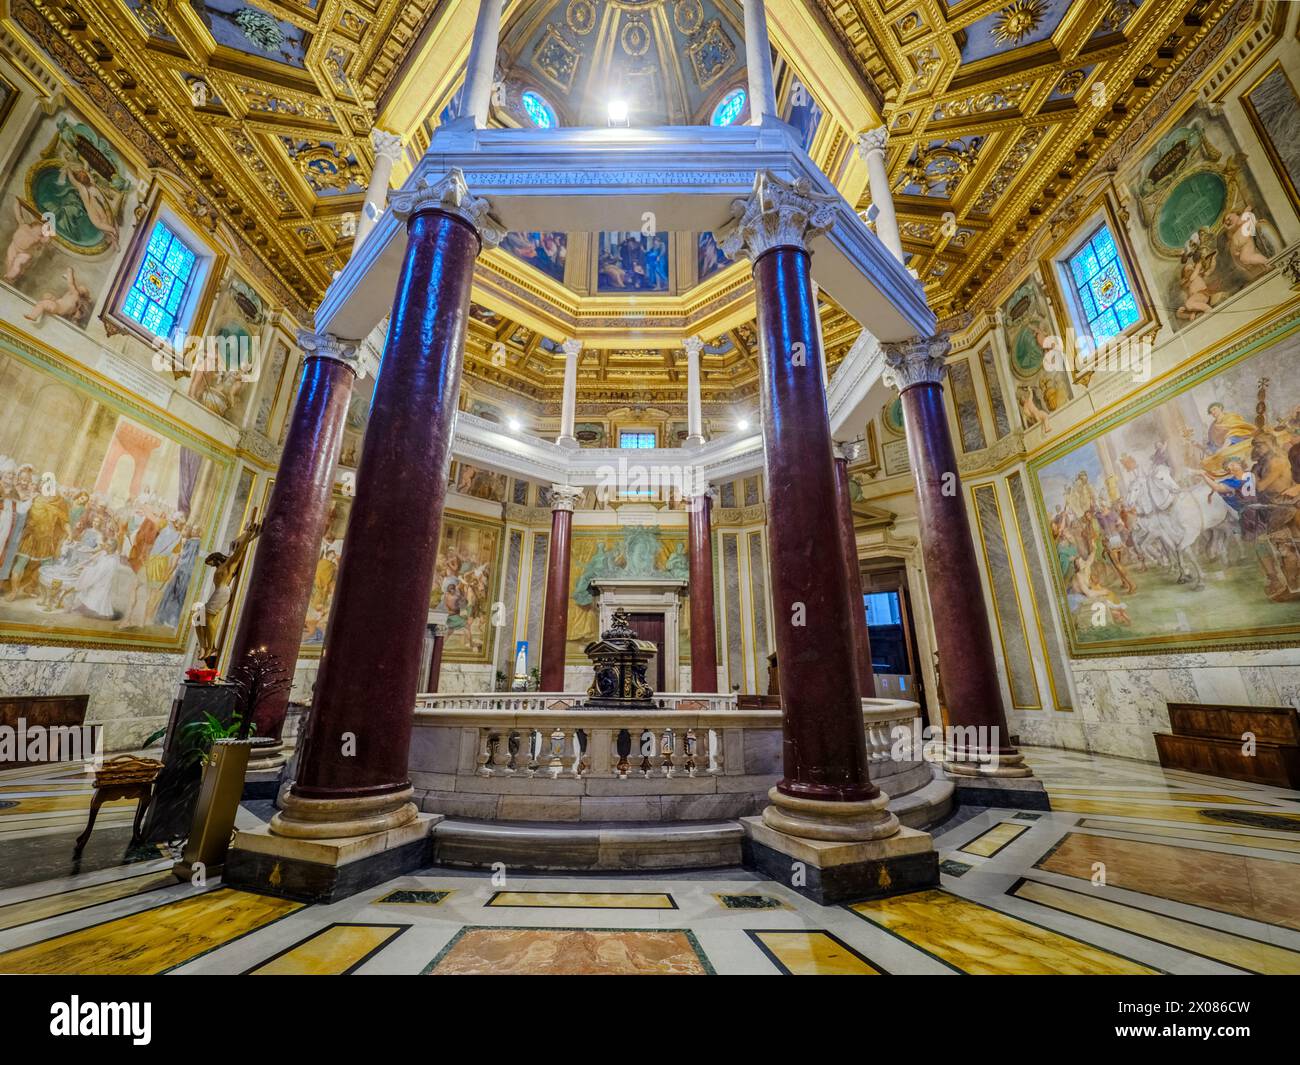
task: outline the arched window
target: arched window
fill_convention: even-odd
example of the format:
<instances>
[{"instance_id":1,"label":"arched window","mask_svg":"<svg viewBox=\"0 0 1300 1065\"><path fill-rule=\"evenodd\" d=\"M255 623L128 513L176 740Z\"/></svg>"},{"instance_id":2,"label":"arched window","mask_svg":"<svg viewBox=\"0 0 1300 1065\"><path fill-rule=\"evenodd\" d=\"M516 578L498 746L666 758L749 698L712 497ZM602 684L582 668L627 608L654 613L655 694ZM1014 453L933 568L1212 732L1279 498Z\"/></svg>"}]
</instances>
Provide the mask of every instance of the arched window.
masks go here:
<instances>
[{"instance_id":1,"label":"arched window","mask_svg":"<svg viewBox=\"0 0 1300 1065\"><path fill-rule=\"evenodd\" d=\"M536 127L544 129L558 128L559 122L553 109L545 99L537 92L530 90L523 93L521 99L522 104L529 118Z\"/></svg>"},{"instance_id":2,"label":"arched window","mask_svg":"<svg viewBox=\"0 0 1300 1065\"><path fill-rule=\"evenodd\" d=\"M744 88L736 88L727 93L719 102L712 113L710 124L714 126L728 126L734 123L739 117L746 103L747 95Z\"/></svg>"}]
</instances>

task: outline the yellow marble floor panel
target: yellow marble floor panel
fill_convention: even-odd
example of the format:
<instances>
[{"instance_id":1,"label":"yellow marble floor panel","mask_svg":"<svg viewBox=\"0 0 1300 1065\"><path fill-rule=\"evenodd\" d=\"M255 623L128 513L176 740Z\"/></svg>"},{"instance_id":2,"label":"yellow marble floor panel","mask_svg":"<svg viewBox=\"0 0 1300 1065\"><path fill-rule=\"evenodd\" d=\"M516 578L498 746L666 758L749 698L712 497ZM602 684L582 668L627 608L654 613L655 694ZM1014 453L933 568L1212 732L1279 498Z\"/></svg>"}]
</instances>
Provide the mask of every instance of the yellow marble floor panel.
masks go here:
<instances>
[{"instance_id":1,"label":"yellow marble floor panel","mask_svg":"<svg viewBox=\"0 0 1300 1065\"><path fill-rule=\"evenodd\" d=\"M1300 853L1300 837L1288 837L1279 833L1256 835L1237 832L1195 828L1149 825L1100 819L1083 818L1077 827L1109 831L1121 831L1159 837L1168 837L1291 853Z\"/></svg>"},{"instance_id":2,"label":"yellow marble floor panel","mask_svg":"<svg viewBox=\"0 0 1300 1065\"><path fill-rule=\"evenodd\" d=\"M1173 845L1070 832L1036 863L1034 867L1090 881L1095 873L1096 862L1104 865L1105 882L1110 886L1300 930L1300 865L1278 860L1181 847Z\"/></svg>"},{"instance_id":3,"label":"yellow marble floor panel","mask_svg":"<svg viewBox=\"0 0 1300 1065\"><path fill-rule=\"evenodd\" d=\"M912 894L853 904L848 909L961 972L979 975L1139 975L1158 973L1153 968L941 890L929 890Z\"/></svg>"},{"instance_id":4,"label":"yellow marble floor panel","mask_svg":"<svg viewBox=\"0 0 1300 1065\"><path fill-rule=\"evenodd\" d=\"M75 815L39 815L28 818L0 819L0 836L25 834L57 828L74 828L78 830L69 834L68 849L72 849L74 839L85 826L88 815L83 812ZM107 827L132 823L135 811L134 806L104 806L95 824L96 833Z\"/></svg>"},{"instance_id":5,"label":"yellow marble floor panel","mask_svg":"<svg viewBox=\"0 0 1300 1065\"><path fill-rule=\"evenodd\" d=\"M1083 918L1159 942L1257 974L1268 975L1300 975L1300 952L1100 897L1026 879L1010 891L1011 895L1069 914Z\"/></svg>"},{"instance_id":6,"label":"yellow marble floor panel","mask_svg":"<svg viewBox=\"0 0 1300 1065\"><path fill-rule=\"evenodd\" d=\"M303 908L301 903L222 888L180 900L12 950L0 954L0 973L14 974L150 975L160 973Z\"/></svg>"},{"instance_id":7,"label":"yellow marble floor panel","mask_svg":"<svg viewBox=\"0 0 1300 1065\"><path fill-rule=\"evenodd\" d=\"M960 852L982 857L991 857L1008 845L1029 829L1030 825L1023 822L1006 821L996 825L959 848Z\"/></svg>"},{"instance_id":8,"label":"yellow marble floor panel","mask_svg":"<svg viewBox=\"0 0 1300 1065\"><path fill-rule=\"evenodd\" d=\"M358 924L341 923L329 926L247 971L247 975L345 975L351 973L409 927L408 925Z\"/></svg>"},{"instance_id":9,"label":"yellow marble floor panel","mask_svg":"<svg viewBox=\"0 0 1300 1065\"><path fill-rule=\"evenodd\" d=\"M176 884L177 880L167 868L45 896L0 906L0 930L6 929Z\"/></svg>"},{"instance_id":10,"label":"yellow marble floor panel","mask_svg":"<svg viewBox=\"0 0 1300 1065\"><path fill-rule=\"evenodd\" d=\"M82 794L32 797L13 800L18 805L0 810L0 817L13 815L78 810L89 811L93 791ZM100 809L107 809L115 805L126 803L135 804L139 801L135 798L114 800L104 803Z\"/></svg>"},{"instance_id":11,"label":"yellow marble floor panel","mask_svg":"<svg viewBox=\"0 0 1300 1065\"><path fill-rule=\"evenodd\" d=\"M1222 825L1226 823L1208 816L1200 810L1174 806L1166 806L1118 801L1094 800L1059 797L1053 794L1051 800L1053 811L1108 816L1133 817L1208 825ZM1300 833L1300 814L1280 812L1270 809L1267 816L1295 824Z\"/></svg>"},{"instance_id":12,"label":"yellow marble floor panel","mask_svg":"<svg viewBox=\"0 0 1300 1065\"><path fill-rule=\"evenodd\" d=\"M611 892L556 892L534 891L501 891L491 896L486 905L493 907L552 908L666 909L677 909L671 895L661 893Z\"/></svg>"},{"instance_id":13,"label":"yellow marble floor panel","mask_svg":"<svg viewBox=\"0 0 1300 1065\"><path fill-rule=\"evenodd\" d=\"M19 793L40 793L63 794L71 792L92 795L94 790L93 780L85 782L62 782L35 781L25 784L12 783L0 785L0 793L6 794Z\"/></svg>"},{"instance_id":14,"label":"yellow marble floor panel","mask_svg":"<svg viewBox=\"0 0 1300 1065\"><path fill-rule=\"evenodd\" d=\"M833 935L825 931L783 930L750 931L746 933L755 941L769 958L787 975L881 975L883 970L877 968L855 950Z\"/></svg>"},{"instance_id":15,"label":"yellow marble floor panel","mask_svg":"<svg viewBox=\"0 0 1300 1065\"><path fill-rule=\"evenodd\" d=\"M423 971L432 975L709 975L714 971L690 931L683 929L638 929L512 928L465 927Z\"/></svg>"}]
</instances>

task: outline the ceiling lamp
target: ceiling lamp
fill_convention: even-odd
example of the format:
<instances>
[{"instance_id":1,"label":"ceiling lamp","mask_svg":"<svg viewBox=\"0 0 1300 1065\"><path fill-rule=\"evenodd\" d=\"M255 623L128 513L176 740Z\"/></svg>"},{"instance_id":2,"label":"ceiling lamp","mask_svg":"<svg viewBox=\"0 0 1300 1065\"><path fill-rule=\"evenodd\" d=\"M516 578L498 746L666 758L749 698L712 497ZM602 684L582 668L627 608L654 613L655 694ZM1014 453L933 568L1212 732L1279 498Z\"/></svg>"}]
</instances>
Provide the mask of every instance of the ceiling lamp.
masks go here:
<instances>
[{"instance_id":1,"label":"ceiling lamp","mask_svg":"<svg viewBox=\"0 0 1300 1065\"><path fill-rule=\"evenodd\" d=\"M628 103L624 100L615 98L610 100L608 107L609 122L610 126L629 126L629 114Z\"/></svg>"}]
</instances>

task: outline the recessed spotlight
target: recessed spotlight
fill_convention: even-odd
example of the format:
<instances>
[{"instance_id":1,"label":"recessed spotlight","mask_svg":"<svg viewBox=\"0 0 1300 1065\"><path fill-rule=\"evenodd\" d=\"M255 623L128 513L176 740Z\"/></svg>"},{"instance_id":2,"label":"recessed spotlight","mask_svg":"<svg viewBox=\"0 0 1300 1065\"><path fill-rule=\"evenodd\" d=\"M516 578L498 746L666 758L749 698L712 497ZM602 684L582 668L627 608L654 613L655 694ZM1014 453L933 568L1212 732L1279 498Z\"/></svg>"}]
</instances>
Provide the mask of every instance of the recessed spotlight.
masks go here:
<instances>
[{"instance_id":1,"label":"recessed spotlight","mask_svg":"<svg viewBox=\"0 0 1300 1065\"><path fill-rule=\"evenodd\" d=\"M628 122L629 111L627 101L618 98L610 100L608 107L609 120L611 125L626 125Z\"/></svg>"},{"instance_id":2,"label":"recessed spotlight","mask_svg":"<svg viewBox=\"0 0 1300 1065\"><path fill-rule=\"evenodd\" d=\"M516 417L509 417L507 420L507 425L510 430L514 432L519 432L522 428L522 423Z\"/></svg>"},{"instance_id":3,"label":"recessed spotlight","mask_svg":"<svg viewBox=\"0 0 1300 1065\"><path fill-rule=\"evenodd\" d=\"M745 431L749 429L750 425L748 418L740 418L737 423L737 429L740 431Z\"/></svg>"}]
</instances>

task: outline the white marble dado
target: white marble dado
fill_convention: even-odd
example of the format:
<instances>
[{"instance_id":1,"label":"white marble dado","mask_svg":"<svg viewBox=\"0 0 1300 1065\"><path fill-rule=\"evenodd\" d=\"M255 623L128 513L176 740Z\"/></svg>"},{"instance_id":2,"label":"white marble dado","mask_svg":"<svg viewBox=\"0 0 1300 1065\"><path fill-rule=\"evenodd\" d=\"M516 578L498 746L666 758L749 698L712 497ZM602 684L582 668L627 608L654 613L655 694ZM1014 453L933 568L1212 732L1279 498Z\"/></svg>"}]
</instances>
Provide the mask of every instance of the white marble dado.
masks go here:
<instances>
[{"instance_id":1,"label":"white marble dado","mask_svg":"<svg viewBox=\"0 0 1300 1065\"><path fill-rule=\"evenodd\" d=\"M1013 711L1009 725L1025 744L1055 746L1157 762L1153 733L1169 731L1167 702L1193 702L1300 707L1300 648L1282 648L1071 660L1075 690L1074 712Z\"/></svg>"},{"instance_id":2,"label":"white marble dado","mask_svg":"<svg viewBox=\"0 0 1300 1065\"><path fill-rule=\"evenodd\" d=\"M178 684L185 668L182 655L136 651L9 644L0 645L0 695L89 695L86 723L103 725L106 752L136 749L149 734L165 725Z\"/></svg>"}]
</instances>

